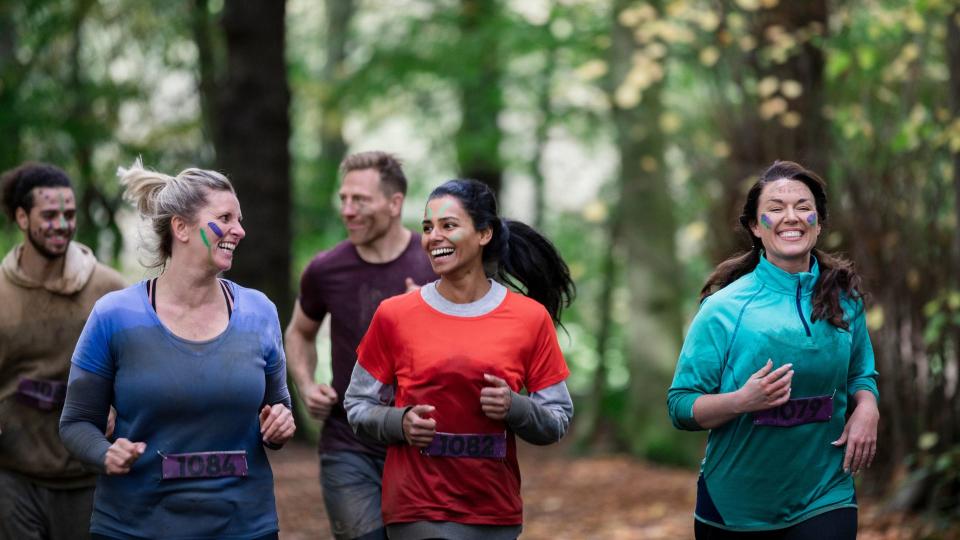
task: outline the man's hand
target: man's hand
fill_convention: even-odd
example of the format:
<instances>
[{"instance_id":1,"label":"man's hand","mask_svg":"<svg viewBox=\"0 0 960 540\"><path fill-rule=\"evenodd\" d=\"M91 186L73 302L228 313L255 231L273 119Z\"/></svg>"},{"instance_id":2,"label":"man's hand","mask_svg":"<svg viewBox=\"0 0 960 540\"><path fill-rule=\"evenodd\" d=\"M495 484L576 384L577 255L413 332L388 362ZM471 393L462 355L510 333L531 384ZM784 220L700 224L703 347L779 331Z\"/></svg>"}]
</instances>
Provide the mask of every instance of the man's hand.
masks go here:
<instances>
[{"instance_id":1,"label":"man's hand","mask_svg":"<svg viewBox=\"0 0 960 540\"><path fill-rule=\"evenodd\" d=\"M321 421L325 420L329 415L331 410L338 400L338 394L332 386L325 384L309 383L300 387L303 400L309 411L311 417Z\"/></svg>"}]
</instances>

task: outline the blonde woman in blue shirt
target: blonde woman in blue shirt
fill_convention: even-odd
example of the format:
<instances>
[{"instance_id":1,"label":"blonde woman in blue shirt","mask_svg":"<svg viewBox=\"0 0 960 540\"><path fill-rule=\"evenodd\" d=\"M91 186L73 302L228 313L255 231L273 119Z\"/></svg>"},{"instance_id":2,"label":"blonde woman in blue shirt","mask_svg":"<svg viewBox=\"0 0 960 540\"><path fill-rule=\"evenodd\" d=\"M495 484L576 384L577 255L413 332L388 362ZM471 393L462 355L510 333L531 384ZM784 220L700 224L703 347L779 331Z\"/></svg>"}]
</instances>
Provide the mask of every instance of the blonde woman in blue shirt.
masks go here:
<instances>
[{"instance_id":1,"label":"blonde woman in blue shirt","mask_svg":"<svg viewBox=\"0 0 960 540\"><path fill-rule=\"evenodd\" d=\"M669 412L676 428L691 430L710 429L705 458L701 467L695 516L696 537L700 540L736 538L844 540L856 538L857 507L852 474L870 466L876 450L878 395L873 353L865 323L862 284L850 262L814 248L828 215L824 181L815 173L793 162L777 161L764 172L749 192L739 221L752 240L752 250L720 263L701 291L702 305L687 334L668 396Z\"/></svg>"}]
</instances>

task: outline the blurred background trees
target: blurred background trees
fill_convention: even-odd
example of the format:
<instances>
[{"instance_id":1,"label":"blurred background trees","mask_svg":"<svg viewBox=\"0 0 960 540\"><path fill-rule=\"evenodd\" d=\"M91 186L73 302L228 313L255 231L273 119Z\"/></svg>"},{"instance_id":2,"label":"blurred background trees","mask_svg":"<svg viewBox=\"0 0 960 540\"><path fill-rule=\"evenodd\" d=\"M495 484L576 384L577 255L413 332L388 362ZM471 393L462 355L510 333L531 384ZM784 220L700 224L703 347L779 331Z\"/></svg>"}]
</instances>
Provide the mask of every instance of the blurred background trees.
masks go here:
<instances>
[{"instance_id":1,"label":"blurred background trees","mask_svg":"<svg viewBox=\"0 0 960 540\"><path fill-rule=\"evenodd\" d=\"M749 244L735 227L744 191L758 172L775 159L795 159L822 173L830 185L831 213L820 247L845 253L856 261L872 293L868 319L881 375L881 441L877 464L863 483L904 507L933 508L956 519L960 489L960 228L960 8L954 0L552 0L257 0L178 0L161 4L128 0L0 0L0 170L28 159L55 162L71 172L80 193L80 240L135 279L145 275L135 262L136 223L120 202L114 172L140 155L147 166L172 174L188 166L217 167L237 183L248 235L231 277L267 292L287 318L301 270L312 255L343 237L336 213L337 164L346 152L377 148L401 153L412 181L405 217L414 228L427 191L449 177L473 176L497 188L505 214L535 223L557 243L574 272L580 294L561 332L578 409L575 435L579 452L622 451L665 462L692 466L702 453L703 437L672 430L663 403L686 324L696 309L699 288L713 264ZM0 233L4 252L19 238L9 223Z\"/></svg>"}]
</instances>

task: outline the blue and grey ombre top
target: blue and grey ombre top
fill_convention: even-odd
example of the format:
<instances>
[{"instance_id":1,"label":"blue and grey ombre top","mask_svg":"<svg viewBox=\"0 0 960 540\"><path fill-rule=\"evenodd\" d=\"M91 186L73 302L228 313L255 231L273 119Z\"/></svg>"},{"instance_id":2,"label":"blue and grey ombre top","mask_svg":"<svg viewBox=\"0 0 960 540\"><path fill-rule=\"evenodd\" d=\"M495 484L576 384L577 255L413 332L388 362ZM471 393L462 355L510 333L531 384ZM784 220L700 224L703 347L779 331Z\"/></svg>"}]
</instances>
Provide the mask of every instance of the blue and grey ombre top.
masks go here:
<instances>
[{"instance_id":1,"label":"blue and grey ombre top","mask_svg":"<svg viewBox=\"0 0 960 540\"><path fill-rule=\"evenodd\" d=\"M145 282L106 295L96 303L73 354L67 400L61 422L61 435L69 451L103 471L103 460L110 443L102 433L110 403L118 410L114 437L147 443L146 451L134 464L128 475L99 475L90 531L114 538L244 539L255 538L278 531L272 472L264 450L259 427L259 412L265 404L291 403L285 380L285 360L276 308L262 293L227 282L235 303L228 326L219 336L207 341L189 341L176 336L163 325L148 300ZM211 478L162 479L160 453L169 454L246 451L248 475Z\"/></svg>"}]
</instances>

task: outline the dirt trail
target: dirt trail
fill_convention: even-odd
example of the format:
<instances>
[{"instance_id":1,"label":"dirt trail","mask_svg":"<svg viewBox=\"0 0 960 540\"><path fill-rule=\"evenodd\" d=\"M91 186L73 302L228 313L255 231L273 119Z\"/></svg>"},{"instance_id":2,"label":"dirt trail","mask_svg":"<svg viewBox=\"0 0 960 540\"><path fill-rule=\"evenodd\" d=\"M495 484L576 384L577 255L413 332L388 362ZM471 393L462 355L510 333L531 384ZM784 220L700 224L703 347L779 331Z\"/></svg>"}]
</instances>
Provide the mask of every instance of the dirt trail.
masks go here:
<instances>
[{"instance_id":1,"label":"dirt trail","mask_svg":"<svg viewBox=\"0 0 960 540\"><path fill-rule=\"evenodd\" d=\"M685 539L693 537L692 512L694 506L696 475L692 471L659 467L621 456L572 458L553 448L541 448L519 445L525 509L523 540L587 540L591 539L631 540ZM282 540L310 540L330 538L318 480L318 458L314 449L298 442L270 456L274 471ZM905 540L925 537L917 521L884 512L870 500L861 504L859 540ZM960 532L941 538L960 539Z\"/></svg>"}]
</instances>

